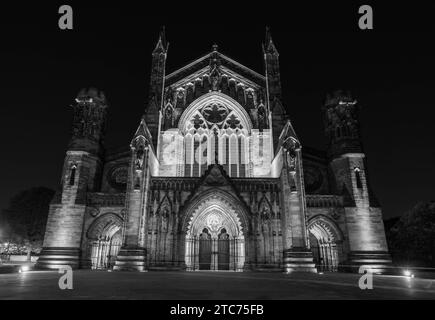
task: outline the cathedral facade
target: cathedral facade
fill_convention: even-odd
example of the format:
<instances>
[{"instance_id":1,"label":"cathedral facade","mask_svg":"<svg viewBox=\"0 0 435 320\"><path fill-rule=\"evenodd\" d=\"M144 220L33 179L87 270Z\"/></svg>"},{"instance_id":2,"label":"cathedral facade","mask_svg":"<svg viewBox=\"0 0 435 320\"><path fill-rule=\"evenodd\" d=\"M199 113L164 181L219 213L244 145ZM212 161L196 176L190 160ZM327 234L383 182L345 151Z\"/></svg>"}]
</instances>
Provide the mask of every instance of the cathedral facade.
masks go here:
<instances>
[{"instance_id":1,"label":"cathedral facade","mask_svg":"<svg viewBox=\"0 0 435 320\"><path fill-rule=\"evenodd\" d=\"M163 30L153 52L149 95L145 113L129 145L116 152L106 152L103 145L108 107L105 95L96 89L83 89L74 101L72 135L64 162L61 185L50 207L43 249L37 264L41 268L58 268L63 265L79 268L124 270L222 270L243 271L248 270L307 271L334 271L363 264L379 269L390 263L382 219L382 211L370 188L366 160L361 141L357 102L350 94L339 91L327 96L321 109L327 142L326 152L304 147L296 134L282 100L279 54L268 31L263 46L265 72L260 74L223 55L215 45L207 55L171 73L165 71L168 47Z\"/></svg>"}]
</instances>

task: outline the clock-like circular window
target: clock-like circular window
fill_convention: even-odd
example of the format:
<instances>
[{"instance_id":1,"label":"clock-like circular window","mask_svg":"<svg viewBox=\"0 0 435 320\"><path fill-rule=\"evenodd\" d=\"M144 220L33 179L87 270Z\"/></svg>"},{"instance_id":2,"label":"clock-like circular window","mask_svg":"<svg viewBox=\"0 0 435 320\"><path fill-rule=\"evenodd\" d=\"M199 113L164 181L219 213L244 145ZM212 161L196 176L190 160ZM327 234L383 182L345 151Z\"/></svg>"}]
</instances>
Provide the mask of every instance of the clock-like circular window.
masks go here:
<instances>
[{"instance_id":1,"label":"clock-like circular window","mask_svg":"<svg viewBox=\"0 0 435 320\"><path fill-rule=\"evenodd\" d=\"M127 182L128 176L128 166L127 164L124 164L113 167L109 172L108 175L108 181L111 186L119 191L125 191L126 189Z\"/></svg>"}]
</instances>

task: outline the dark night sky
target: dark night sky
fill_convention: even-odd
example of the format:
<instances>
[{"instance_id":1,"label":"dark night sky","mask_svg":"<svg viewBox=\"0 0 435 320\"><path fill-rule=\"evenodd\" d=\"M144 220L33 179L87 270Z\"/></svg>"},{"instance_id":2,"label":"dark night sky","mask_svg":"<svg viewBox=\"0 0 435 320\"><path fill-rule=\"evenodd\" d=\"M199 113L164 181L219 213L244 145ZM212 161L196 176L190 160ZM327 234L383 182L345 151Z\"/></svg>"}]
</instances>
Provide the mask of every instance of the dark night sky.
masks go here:
<instances>
[{"instance_id":1,"label":"dark night sky","mask_svg":"<svg viewBox=\"0 0 435 320\"><path fill-rule=\"evenodd\" d=\"M170 44L167 69L168 73L207 53L215 41L221 52L257 71L263 72L261 45L266 24L271 25L273 38L280 54L284 102L303 145L323 149L325 144L321 125L320 106L327 92L338 88L349 89L360 103L364 145L373 189L382 203L386 218L402 214L418 201L434 199L435 164L434 131L434 78L433 29L428 29L427 19L416 18L418 13L429 12L424 9L412 10L414 25L404 25L403 14L375 7L375 31L359 31L357 7L341 8L340 13L319 8L306 8L278 18L273 12L242 12L219 15L225 8L205 10L206 15L182 15L174 8L171 13L136 9L131 5L127 6L93 8L74 5L74 31L60 31L57 27L58 5L34 8L25 15L19 8L1 9L10 19L2 20L1 71L2 101L0 111L0 137L1 141L0 208L7 206L9 198L21 190L34 186L58 187L73 114L68 106L82 87L94 86L105 91L110 103L107 146L113 148L128 145L145 107L152 51L161 25L165 24Z\"/></svg>"}]
</instances>

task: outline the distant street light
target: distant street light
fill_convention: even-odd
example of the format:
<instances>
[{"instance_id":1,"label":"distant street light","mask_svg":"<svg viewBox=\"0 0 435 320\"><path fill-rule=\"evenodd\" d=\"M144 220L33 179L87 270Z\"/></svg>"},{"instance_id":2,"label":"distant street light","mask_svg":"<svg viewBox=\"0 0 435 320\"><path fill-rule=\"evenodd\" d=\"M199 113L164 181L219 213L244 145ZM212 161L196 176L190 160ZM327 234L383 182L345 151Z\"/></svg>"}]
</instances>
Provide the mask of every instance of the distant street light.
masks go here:
<instances>
[{"instance_id":1,"label":"distant street light","mask_svg":"<svg viewBox=\"0 0 435 320\"><path fill-rule=\"evenodd\" d=\"M407 269L408 270L404 270L403 274L405 275L403 276L410 278L414 278L414 273L413 275L411 271Z\"/></svg>"}]
</instances>

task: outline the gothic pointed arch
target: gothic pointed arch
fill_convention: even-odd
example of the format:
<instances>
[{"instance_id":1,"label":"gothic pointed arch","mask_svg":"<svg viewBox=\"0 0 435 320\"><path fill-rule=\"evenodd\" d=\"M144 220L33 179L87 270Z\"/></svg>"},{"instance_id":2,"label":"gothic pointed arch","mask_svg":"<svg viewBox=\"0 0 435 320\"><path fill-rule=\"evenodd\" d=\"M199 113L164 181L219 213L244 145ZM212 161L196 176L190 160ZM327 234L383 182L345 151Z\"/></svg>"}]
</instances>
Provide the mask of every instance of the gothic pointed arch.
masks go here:
<instances>
[{"instance_id":1,"label":"gothic pointed arch","mask_svg":"<svg viewBox=\"0 0 435 320\"><path fill-rule=\"evenodd\" d=\"M123 224L123 220L118 214L114 213L105 213L94 220L87 230L87 238L89 239L96 240L102 237L112 238L117 232L121 230Z\"/></svg>"},{"instance_id":2,"label":"gothic pointed arch","mask_svg":"<svg viewBox=\"0 0 435 320\"><path fill-rule=\"evenodd\" d=\"M314 261L321 272L322 271L337 271L340 263L343 259L342 245L343 241L343 235L339 228L329 217L322 215L317 215L308 220L308 226L310 241L310 246L314 257Z\"/></svg>"},{"instance_id":3,"label":"gothic pointed arch","mask_svg":"<svg viewBox=\"0 0 435 320\"><path fill-rule=\"evenodd\" d=\"M168 102L164 108L163 113L163 130L165 131L173 127L174 125L175 111L173 105L168 100Z\"/></svg>"},{"instance_id":4,"label":"gothic pointed arch","mask_svg":"<svg viewBox=\"0 0 435 320\"><path fill-rule=\"evenodd\" d=\"M185 262L187 270L231 270L240 271L244 268L246 252L245 249L245 239L247 238L248 228L247 212L238 199L226 191L216 188L211 188L193 199L189 203L183 211L182 232L184 236L184 247L180 249L184 250ZM203 239L205 234L208 239Z\"/></svg>"},{"instance_id":5,"label":"gothic pointed arch","mask_svg":"<svg viewBox=\"0 0 435 320\"><path fill-rule=\"evenodd\" d=\"M158 213L163 214L164 212L169 213L173 212L172 211L172 203L167 193L160 202L157 211Z\"/></svg>"},{"instance_id":6,"label":"gothic pointed arch","mask_svg":"<svg viewBox=\"0 0 435 320\"><path fill-rule=\"evenodd\" d=\"M228 217L238 226L237 233L246 234L249 229L248 211L245 205L238 198L238 197L226 191L216 188L212 188L191 199L187 205L182 209L182 217L181 230L187 232L191 231L196 219L200 217L194 215L207 206L218 206L226 216L230 211L233 215ZM224 213L226 209L227 213Z\"/></svg>"},{"instance_id":7,"label":"gothic pointed arch","mask_svg":"<svg viewBox=\"0 0 435 320\"><path fill-rule=\"evenodd\" d=\"M258 205L258 214L260 219L262 220L266 220L266 221L272 218L273 212L272 207L269 201L266 196L264 194Z\"/></svg>"},{"instance_id":8,"label":"gothic pointed arch","mask_svg":"<svg viewBox=\"0 0 435 320\"><path fill-rule=\"evenodd\" d=\"M159 225L155 227L160 228L161 231L165 232L169 229L172 218L172 203L168 196L168 194L166 194L161 201L157 210L157 211L156 221Z\"/></svg>"},{"instance_id":9,"label":"gothic pointed arch","mask_svg":"<svg viewBox=\"0 0 435 320\"><path fill-rule=\"evenodd\" d=\"M148 128L144 118L142 118L137 130L136 131L130 144L130 146L133 150L137 150L141 147L145 149L149 147L150 146L152 147L151 141L152 141L151 135Z\"/></svg>"},{"instance_id":10,"label":"gothic pointed arch","mask_svg":"<svg viewBox=\"0 0 435 320\"><path fill-rule=\"evenodd\" d=\"M335 242L343 240L343 235L340 229L333 220L328 217L324 215L318 215L311 217L308 221L308 230L314 234L318 238L324 239L328 239Z\"/></svg>"},{"instance_id":11,"label":"gothic pointed arch","mask_svg":"<svg viewBox=\"0 0 435 320\"><path fill-rule=\"evenodd\" d=\"M122 244L122 233L123 219L117 213L105 213L94 220L86 232L87 240L87 244L83 256L90 264L91 269L107 269L112 267Z\"/></svg>"}]
</instances>

